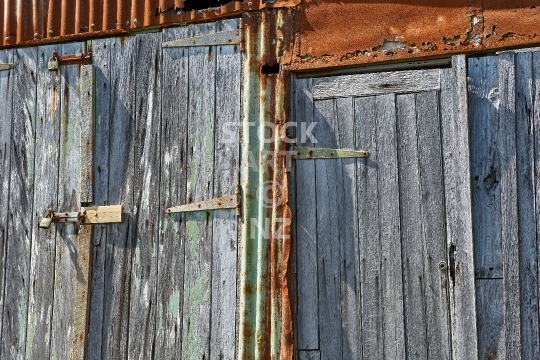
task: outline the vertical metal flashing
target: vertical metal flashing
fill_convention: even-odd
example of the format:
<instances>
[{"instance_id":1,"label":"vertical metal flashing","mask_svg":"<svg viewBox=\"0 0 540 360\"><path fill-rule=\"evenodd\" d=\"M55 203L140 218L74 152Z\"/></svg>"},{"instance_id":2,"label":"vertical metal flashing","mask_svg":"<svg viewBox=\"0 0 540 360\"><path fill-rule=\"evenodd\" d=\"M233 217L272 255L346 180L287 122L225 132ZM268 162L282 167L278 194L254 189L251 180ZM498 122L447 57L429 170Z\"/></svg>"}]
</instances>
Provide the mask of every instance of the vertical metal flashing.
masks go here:
<instances>
[{"instance_id":1,"label":"vertical metal flashing","mask_svg":"<svg viewBox=\"0 0 540 360\"><path fill-rule=\"evenodd\" d=\"M280 136L288 115L288 103L289 75L279 71L279 64L286 53L291 35L283 30L290 28L291 10L269 10L256 13L247 13L243 15L245 60L244 75L242 149L242 167L241 178L244 195L241 237L240 294L239 359L292 359L293 349L292 316L289 293L290 215L290 210L287 205L287 177L285 159L285 145ZM276 69L271 73L262 70L269 67Z\"/></svg>"}]
</instances>

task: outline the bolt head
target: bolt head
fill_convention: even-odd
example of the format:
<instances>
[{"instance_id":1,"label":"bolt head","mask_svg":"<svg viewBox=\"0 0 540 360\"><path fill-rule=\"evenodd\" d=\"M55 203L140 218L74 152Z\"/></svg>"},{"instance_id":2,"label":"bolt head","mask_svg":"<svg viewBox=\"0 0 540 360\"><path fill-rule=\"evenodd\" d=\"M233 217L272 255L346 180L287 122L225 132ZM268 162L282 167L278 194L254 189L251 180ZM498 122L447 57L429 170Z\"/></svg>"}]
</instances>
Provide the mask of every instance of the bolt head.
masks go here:
<instances>
[{"instance_id":1,"label":"bolt head","mask_svg":"<svg viewBox=\"0 0 540 360\"><path fill-rule=\"evenodd\" d=\"M53 34L53 30L51 28L48 32L49 34Z\"/></svg>"}]
</instances>

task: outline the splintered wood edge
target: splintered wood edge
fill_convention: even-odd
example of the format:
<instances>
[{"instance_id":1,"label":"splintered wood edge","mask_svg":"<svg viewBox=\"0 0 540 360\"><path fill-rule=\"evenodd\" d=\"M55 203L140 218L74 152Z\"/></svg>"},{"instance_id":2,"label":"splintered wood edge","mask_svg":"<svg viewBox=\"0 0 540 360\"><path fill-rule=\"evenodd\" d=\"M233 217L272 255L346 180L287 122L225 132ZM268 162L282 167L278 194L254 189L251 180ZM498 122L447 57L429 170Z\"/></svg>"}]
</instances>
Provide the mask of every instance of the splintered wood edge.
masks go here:
<instances>
[{"instance_id":1,"label":"splintered wood edge","mask_svg":"<svg viewBox=\"0 0 540 360\"><path fill-rule=\"evenodd\" d=\"M83 224L91 224L114 223L118 223L122 222L122 205L115 205L111 206L104 206L84 207L80 210L85 213L85 216Z\"/></svg>"}]
</instances>

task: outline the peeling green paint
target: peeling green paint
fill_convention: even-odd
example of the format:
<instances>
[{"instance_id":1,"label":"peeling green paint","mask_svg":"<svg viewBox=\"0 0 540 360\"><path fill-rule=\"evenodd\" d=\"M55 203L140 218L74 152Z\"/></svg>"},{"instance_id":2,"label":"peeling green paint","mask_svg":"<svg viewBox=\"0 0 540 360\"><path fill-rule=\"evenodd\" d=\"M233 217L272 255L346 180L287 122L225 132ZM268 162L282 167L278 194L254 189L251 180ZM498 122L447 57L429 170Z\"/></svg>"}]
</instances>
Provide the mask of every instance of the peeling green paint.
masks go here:
<instances>
[{"instance_id":1,"label":"peeling green paint","mask_svg":"<svg viewBox=\"0 0 540 360\"><path fill-rule=\"evenodd\" d=\"M173 317L178 315L179 314L180 304L180 295L178 290L174 291L169 301L169 310L168 308L169 315Z\"/></svg>"},{"instance_id":2,"label":"peeling green paint","mask_svg":"<svg viewBox=\"0 0 540 360\"><path fill-rule=\"evenodd\" d=\"M191 245L192 250L196 253L198 253L199 243L200 239L199 238L200 233L200 229L198 225L198 221L190 220L186 222L186 229L188 237L188 239L192 241L191 242L192 246Z\"/></svg>"}]
</instances>

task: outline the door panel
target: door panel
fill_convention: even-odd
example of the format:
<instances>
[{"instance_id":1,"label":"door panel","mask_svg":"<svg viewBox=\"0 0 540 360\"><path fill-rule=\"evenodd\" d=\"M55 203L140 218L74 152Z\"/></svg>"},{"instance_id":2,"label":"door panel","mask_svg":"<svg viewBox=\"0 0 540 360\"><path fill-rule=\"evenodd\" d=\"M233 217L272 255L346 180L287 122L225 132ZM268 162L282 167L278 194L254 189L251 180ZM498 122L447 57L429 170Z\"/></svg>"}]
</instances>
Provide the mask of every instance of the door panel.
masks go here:
<instances>
[{"instance_id":1,"label":"door panel","mask_svg":"<svg viewBox=\"0 0 540 360\"><path fill-rule=\"evenodd\" d=\"M322 359L398 358L425 359L452 358L452 316L450 303L456 284L450 284L450 275L456 271L448 268L449 248L454 249L454 239L448 236L446 227L447 213L444 160L442 121L444 117L439 79L446 79L442 74L452 69L422 71L342 76L319 79L297 80L295 114L299 129L312 128L313 144L302 140L309 138L306 133L297 132L297 144L331 148L349 148L370 151L369 159L297 160L294 177L296 181L296 227L298 282L298 346L301 356L307 356L303 351L318 350ZM455 352L474 356L476 349L475 343ZM468 270L459 280L472 277ZM463 258L463 264L473 263L471 258ZM453 122L457 116L446 116ZM413 82L409 90L403 86ZM470 295L474 305L474 291Z\"/></svg>"}]
</instances>

